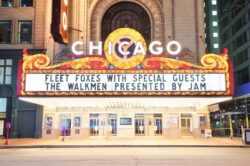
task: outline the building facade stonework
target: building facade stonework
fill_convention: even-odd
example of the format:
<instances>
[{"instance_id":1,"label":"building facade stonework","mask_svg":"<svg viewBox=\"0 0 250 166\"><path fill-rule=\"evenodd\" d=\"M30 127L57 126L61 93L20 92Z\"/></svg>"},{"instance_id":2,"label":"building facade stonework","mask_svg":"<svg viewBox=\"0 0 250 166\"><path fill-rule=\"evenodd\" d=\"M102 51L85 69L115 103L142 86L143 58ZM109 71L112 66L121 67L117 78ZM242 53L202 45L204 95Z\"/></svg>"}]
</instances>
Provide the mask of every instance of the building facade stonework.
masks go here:
<instances>
[{"instance_id":1,"label":"building facade stonework","mask_svg":"<svg viewBox=\"0 0 250 166\"><path fill-rule=\"evenodd\" d=\"M50 12L48 11L51 0L35 0L31 1L19 0L2 0L0 3L0 100L5 102L0 102L1 108L4 109L0 111L0 136L6 136L5 126L7 122L11 122L11 126L10 137L41 137L39 129L39 121L35 121L36 118L41 112L37 110L37 106L22 103L18 100L16 92L16 85L18 81L17 77L19 60L22 60L23 53L23 49L27 48L31 54L35 54L44 52L46 43L46 38L48 35L50 26L50 20L48 23ZM33 121L28 125L24 123L27 122L26 117L32 117ZM26 132L30 129L30 133Z\"/></svg>"},{"instance_id":2,"label":"building facade stonework","mask_svg":"<svg viewBox=\"0 0 250 166\"><path fill-rule=\"evenodd\" d=\"M105 96L95 97L91 96L59 97L25 97L21 96L20 100L25 103L15 107L12 122L14 126L13 135L23 137L31 137L17 126L32 126L33 137L56 138L60 136L79 137L83 138L94 137L113 137L156 136L170 137L191 136L195 136L199 137L204 135L204 129L210 127L209 112L207 106L209 104L204 102L207 98L184 96L178 96L174 98L170 96L154 97L136 96L124 98L120 96L110 97ZM23 13L33 21L32 36L32 42L27 45L20 45L20 48L27 47L28 49L37 48L42 49L50 58L52 63L56 64L61 61L68 60L73 60L73 58L65 58L66 53L70 53L70 47L75 41L82 40L85 44L83 47L84 54L88 54L88 45L89 41L102 41L104 44L107 34L118 28L122 28L126 27L135 29L141 33L148 43L155 40L161 41L165 45L170 41L175 40L182 44L182 52L185 56L178 59L199 65L201 56L205 54L205 45L203 39L199 36L204 36L204 7L203 0L187 0L183 1L179 0L68 0L68 17L69 41L67 45L55 43L51 37L50 31L52 16L52 0L35 0L33 6ZM28 114L33 114L31 119L20 125L19 120L24 121ZM13 42L9 47L17 48ZM15 15L13 11L13 18L22 16ZM34 103L30 107L26 102ZM214 98L209 102L213 102L218 99ZM7 47L0 44L0 48ZM9 10L20 10L15 8ZM4 15L8 16L6 10Z\"/></svg>"},{"instance_id":3,"label":"building facade stonework","mask_svg":"<svg viewBox=\"0 0 250 166\"><path fill-rule=\"evenodd\" d=\"M204 20L203 1L199 0L187 0L183 1L177 0L73 0L69 5L69 11L68 15L69 21L69 41L68 46L63 45L59 45L50 41L47 47L47 54L55 58L57 52L60 57L60 52L65 49L70 49L70 45L75 41L80 40L85 43L83 50L86 55L88 54L88 45L89 41L102 41L104 44L106 36L102 34L108 34L117 28L127 27L135 29L143 34L148 43L155 40L161 41L165 45L170 41L175 40L181 43L185 56L179 59L197 64L200 62L200 58L205 52L205 44L199 37L204 35ZM205 128L209 127L209 116L207 106L192 103L180 105L175 102L171 103L167 103L163 106L158 105L160 102L151 103L149 98L144 100L142 97L128 98L122 98L116 97L109 99L104 97L101 99L87 98L81 99L75 99L73 104L65 105L70 99L60 104L50 105L53 100L44 105L43 113L42 136L46 138L52 138L62 136L62 126L72 129L66 129L64 134L73 137L90 137L94 136L109 137L159 136L170 137L179 137L183 135L194 136L201 136ZM147 20L142 23L142 19ZM167 99L161 103L167 102ZM141 18L142 14L145 18ZM128 123L127 125L121 123ZM149 30L149 32L144 31Z\"/></svg>"},{"instance_id":4,"label":"building facade stonework","mask_svg":"<svg viewBox=\"0 0 250 166\"><path fill-rule=\"evenodd\" d=\"M166 0L162 1L156 0L126 0L128 1L120 0L75 0L77 1L72 1L69 7L69 27L73 28L69 32L70 39L69 45L78 40L83 40L85 44L84 46L85 54L87 54L88 45L89 41L102 41L102 30L103 32L102 22L105 14L111 7L120 3L130 3L138 5L144 9L150 20L150 37L151 41L158 40L162 42L166 45L170 40L176 40L180 42L182 46L182 48L188 52L187 56L180 58L183 60L194 63L199 63L200 58L205 52L205 45L203 39L199 38L204 35L204 12L203 1L197 0L188 0L184 1L174 0ZM58 52L55 48L61 49L58 46L52 47L50 42L47 53L51 56ZM121 7L121 11L126 10ZM124 27L124 25L120 25L120 27ZM47 34L47 38L51 34ZM130 10L133 14L133 9Z\"/></svg>"}]
</instances>

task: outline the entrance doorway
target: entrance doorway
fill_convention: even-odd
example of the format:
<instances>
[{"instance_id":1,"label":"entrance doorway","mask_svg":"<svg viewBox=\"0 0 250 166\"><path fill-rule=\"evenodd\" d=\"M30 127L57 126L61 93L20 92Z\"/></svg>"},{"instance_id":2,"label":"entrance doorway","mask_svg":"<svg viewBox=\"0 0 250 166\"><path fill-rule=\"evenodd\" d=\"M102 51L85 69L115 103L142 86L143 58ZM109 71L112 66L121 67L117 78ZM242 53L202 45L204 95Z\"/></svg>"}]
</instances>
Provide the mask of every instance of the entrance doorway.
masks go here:
<instances>
[{"instance_id":1,"label":"entrance doorway","mask_svg":"<svg viewBox=\"0 0 250 166\"><path fill-rule=\"evenodd\" d=\"M116 136L117 134L117 114L90 114L89 124L90 136L111 136L109 135Z\"/></svg>"},{"instance_id":2,"label":"entrance doorway","mask_svg":"<svg viewBox=\"0 0 250 166\"><path fill-rule=\"evenodd\" d=\"M162 114L136 114L135 117L135 135L138 136L151 136L162 135Z\"/></svg>"},{"instance_id":3,"label":"entrance doorway","mask_svg":"<svg viewBox=\"0 0 250 166\"><path fill-rule=\"evenodd\" d=\"M101 31L102 33L101 35L102 41L105 41L108 35L113 31L119 28L131 28L136 30L142 34L142 35L148 44L149 43L151 39L151 25L149 16L143 7L135 3L129 2L120 2L110 7L106 12L102 20L102 27Z\"/></svg>"},{"instance_id":4,"label":"entrance doorway","mask_svg":"<svg viewBox=\"0 0 250 166\"><path fill-rule=\"evenodd\" d=\"M139 136L144 135L145 135L145 127L144 118L144 114L136 114L135 117L135 135Z\"/></svg>"},{"instance_id":5,"label":"entrance doorway","mask_svg":"<svg viewBox=\"0 0 250 166\"><path fill-rule=\"evenodd\" d=\"M71 132L71 119L69 118L61 118L60 121L60 135L63 136L70 136Z\"/></svg>"},{"instance_id":6,"label":"entrance doorway","mask_svg":"<svg viewBox=\"0 0 250 166\"><path fill-rule=\"evenodd\" d=\"M33 138L35 133L36 121L36 111L34 110L20 110L18 111L17 128L18 132L17 137L20 138Z\"/></svg>"},{"instance_id":7,"label":"entrance doorway","mask_svg":"<svg viewBox=\"0 0 250 166\"><path fill-rule=\"evenodd\" d=\"M109 123L111 127L111 134L112 136L116 136L117 134L117 114L109 114Z\"/></svg>"},{"instance_id":8,"label":"entrance doorway","mask_svg":"<svg viewBox=\"0 0 250 166\"><path fill-rule=\"evenodd\" d=\"M182 135L190 135L192 132L192 115L190 114L181 114L181 125Z\"/></svg>"},{"instance_id":9,"label":"entrance doorway","mask_svg":"<svg viewBox=\"0 0 250 166\"><path fill-rule=\"evenodd\" d=\"M155 127L154 130L155 131L154 134L157 135L162 135L162 118L155 118L154 121L155 126L154 124Z\"/></svg>"},{"instance_id":10,"label":"entrance doorway","mask_svg":"<svg viewBox=\"0 0 250 166\"><path fill-rule=\"evenodd\" d=\"M90 132L90 136L98 136L99 134L99 114L90 114L90 122L89 126Z\"/></svg>"},{"instance_id":11,"label":"entrance doorway","mask_svg":"<svg viewBox=\"0 0 250 166\"><path fill-rule=\"evenodd\" d=\"M190 129L190 123L191 119L189 118L181 118L181 127L184 129Z\"/></svg>"}]
</instances>

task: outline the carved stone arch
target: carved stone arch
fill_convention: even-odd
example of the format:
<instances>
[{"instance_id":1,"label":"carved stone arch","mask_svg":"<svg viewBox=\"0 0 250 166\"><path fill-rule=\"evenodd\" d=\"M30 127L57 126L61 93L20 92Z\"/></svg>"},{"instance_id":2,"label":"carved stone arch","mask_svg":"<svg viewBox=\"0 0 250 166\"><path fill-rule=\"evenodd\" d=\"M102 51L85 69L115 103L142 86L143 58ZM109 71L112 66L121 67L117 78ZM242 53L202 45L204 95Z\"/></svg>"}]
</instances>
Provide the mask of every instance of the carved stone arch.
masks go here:
<instances>
[{"instance_id":1,"label":"carved stone arch","mask_svg":"<svg viewBox=\"0 0 250 166\"><path fill-rule=\"evenodd\" d=\"M91 4L90 5L89 16L90 14L90 40L93 41L100 41L101 39L101 27L102 19L106 11L113 5L120 2L130 2L135 3L143 7L148 14L150 18L151 24L151 40L155 40L164 41L164 21L163 10L161 5L159 1L151 0L93 0Z\"/></svg>"}]
</instances>

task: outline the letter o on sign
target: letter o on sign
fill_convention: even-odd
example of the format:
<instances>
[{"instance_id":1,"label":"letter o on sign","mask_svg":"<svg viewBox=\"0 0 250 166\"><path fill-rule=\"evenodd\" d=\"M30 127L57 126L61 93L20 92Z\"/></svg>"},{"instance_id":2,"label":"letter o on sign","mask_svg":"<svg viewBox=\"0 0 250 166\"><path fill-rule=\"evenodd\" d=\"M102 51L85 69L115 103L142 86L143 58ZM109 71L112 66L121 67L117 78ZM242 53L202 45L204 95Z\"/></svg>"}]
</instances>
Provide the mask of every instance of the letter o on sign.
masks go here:
<instances>
[{"instance_id":1,"label":"letter o on sign","mask_svg":"<svg viewBox=\"0 0 250 166\"><path fill-rule=\"evenodd\" d=\"M63 8L62 14L62 18L63 30L66 31L68 26L67 17L67 10L68 0L64 0L63 2L64 2L63 6L62 10Z\"/></svg>"},{"instance_id":2,"label":"letter o on sign","mask_svg":"<svg viewBox=\"0 0 250 166\"><path fill-rule=\"evenodd\" d=\"M61 4L60 19L60 34L62 39L64 43L68 43L68 5L69 1L67 0L61 0Z\"/></svg>"},{"instance_id":3,"label":"letter o on sign","mask_svg":"<svg viewBox=\"0 0 250 166\"><path fill-rule=\"evenodd\" d=\"M67 6L68 4L68 0L64 0L64 5Z\"/></svg>"},{"instance_id":4,"label":"letter o on sign","mask_svg":"<svg viewBox=\"0 0 250 166\"><path fill-rule=\"evenodd\" d=\"M67 25L67 15L65 11L63 13L63 19L62 17L63 25L63 30L66 31L68 26Z\"/></svg>"},{"instance_id":5,"label":"letter o on sign","mask_svg":"<svg viewBox=\"0 0 250 166\"><path fill-rule=\"evenodd\" d=\"M168 53L170 53L172 55L176 55L180 53L181 51L181 46L179 42L175 41L170 41L167 45L167 49ZM172 50L171 47L173 45L175 45L177 47L176 50Z\"/></svg>"}]
</instances>

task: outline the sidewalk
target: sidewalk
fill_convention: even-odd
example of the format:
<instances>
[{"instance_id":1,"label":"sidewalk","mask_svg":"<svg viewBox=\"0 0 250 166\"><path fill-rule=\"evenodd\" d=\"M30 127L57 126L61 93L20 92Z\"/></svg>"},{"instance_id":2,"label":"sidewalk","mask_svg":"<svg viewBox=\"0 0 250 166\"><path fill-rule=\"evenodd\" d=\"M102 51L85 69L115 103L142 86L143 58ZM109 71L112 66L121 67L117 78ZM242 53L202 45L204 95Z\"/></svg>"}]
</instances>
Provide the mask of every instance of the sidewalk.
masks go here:
<instances>
[{"instance_id":1,"label":"sidewalk","mask_svg":"<svg viewBox=\"0 0 250 166\"><path fill-rule=\"evenodd\" d=\"M241 138L232 138L234 139L226 138L182 138L172 139L160 137L159 138L153 137L155 138L142 138L93 138L83 139L71 138L67 138L63 141L60 139L41 139L43 138L35 139L9 139L9 145L4 145L5 140L0 138L0 149L7 148L64 148L71 147L69 148L86 147L246 147L250 148L250 145L244 145Z\"/></svg>"}]
</instances>

